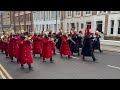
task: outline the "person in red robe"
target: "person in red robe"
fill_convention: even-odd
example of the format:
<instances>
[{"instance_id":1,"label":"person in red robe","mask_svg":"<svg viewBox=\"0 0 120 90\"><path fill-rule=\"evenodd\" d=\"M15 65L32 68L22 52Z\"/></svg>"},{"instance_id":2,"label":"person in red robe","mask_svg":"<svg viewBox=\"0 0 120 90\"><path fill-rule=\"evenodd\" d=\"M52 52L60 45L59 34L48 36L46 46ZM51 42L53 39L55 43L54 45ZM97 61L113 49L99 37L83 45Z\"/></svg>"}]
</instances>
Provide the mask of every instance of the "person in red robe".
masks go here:
<instances>
[{"instance_id":1,"label":"person in red robe","mask_svg":"<svg viewBox=\"0 0 120 90\"><path fill-rule=\"evenodd\" d=\"M4 38L4 46L6 57L8 57L9 51L9 46L8 37L6 35Z\"/></svg>"},{"instance_id":2,"label":"person in red robe","mask_svg":"<svg viewBox=\"0 0 120 90\"><path fill-rule=\"evenodd\" d=\"M27 64L29 69L31 70L32 68L31 64L33 63L33 59L30 52L31 51L29 47L30 47L30 43L31 43L29 39L27 37L23 36L21 36L21 40L18 45L19 45L18 58L19 63L20 61L21 67L22 68L24 69L24 64L28 63Z\"/></svg>"},{"instance_id":3,"label":"person in red robe","mask_svg":"<svg viewBox=\"0 0 120 90\"><path fill-rule=\"evenodd\" d=\"M60 54L62 58L62 54L67 55L68 55L68 58L70 58L71 53L68 41L69 39L65 33L62 37L62 41L60 49Z\"/></svg>"},{"instance_id":4,"label":"person in red robe","mask_svg":"<svg viewBox=\"0 0 120 90\"><path fill-rule=\"evenodd\" d=\"M50 43L53 53L56 54L55 51L55 45L54 38L53 34L50 38Z\"/></svg>"},{"instance_id":5,"label":"person in red robe","mask_svg":"<svg viewBox=\"0 0 120 90\"><path fill-rule=\"evenodd\" d=\"M10 38L9 43L9 56L12 61L13 61L13 57L15 57L17 60L18 56L18 45L16 35L12 35L12 38ZM18 63L18 60L17 61Z\"/></svg>"},{"instance_id":6,"label":"person in red robe","mask_svg":"<svg viewBox=\"0 0 120 90\"><path fill-rule=\"evenodd\" d=\"M33 56L35 56L35 54L40 54L41 57L42 51L42 41L40 37L40 35L39 35L33 39Z\"/></svg>"},{"instance_id":7,"label":"person in red robe","mask_svg":"<svg viewBox=\"0 0 120 90\"><path fill-rule=\"evenodd\" d=\"M47 62L44 60L50 58L50 62L53 63L54 60L52 60L53 51L51 47L50 40L49 42L49 38L46 34L42 40L43 44L42 54L43 60L43 62Z\"/></svg>"},{"instance_id":8,"label":"person in red robe","mask_svg":"<svg viewBox=\"0 0 120 90\"><path fill-rule=\"evenodd\" d=\"M4 39L3 38L5 37L2 37L1 40L1 49L2 55L4 52Z\"/></svg>"},{"instance_id":9,"label":"person in red robe","mask_svg":"<svg viewBox=\"0 0 120 90\"><path fill-rule=\"evenodd\" d=\"M1 51L2 42L2 38L0 36L0 49Z\"/></svg>"}]
</instances>

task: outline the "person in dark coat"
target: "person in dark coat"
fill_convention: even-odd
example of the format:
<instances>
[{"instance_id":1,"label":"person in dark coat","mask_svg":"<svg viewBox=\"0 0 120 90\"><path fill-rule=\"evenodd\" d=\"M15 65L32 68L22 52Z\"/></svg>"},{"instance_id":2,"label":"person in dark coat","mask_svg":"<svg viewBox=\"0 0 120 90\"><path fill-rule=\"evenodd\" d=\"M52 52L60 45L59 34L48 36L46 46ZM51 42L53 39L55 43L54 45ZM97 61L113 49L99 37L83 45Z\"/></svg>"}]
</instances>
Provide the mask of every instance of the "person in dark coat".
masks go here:
<instances>
[{"instance_id":1,"label":"person in dark coat","mask_svg":"<svg viewBox=\"0 0 120 90\"><path fill-rule=\"evenodd\" d=\"M101 54L102 51L100 47L100 38L99 40L100 36L98 33L98 31L96 31L95 34L96 37L94 38L93 47L93 52L95 50L99 50Z\"/></svg>"},{"instance_id":2,"label":"person in dark coat","mask_svg":"<svg viewBox=\"0 0 120 90\"><path fill-rule=\"evenodd\" d=\"M75 30L74 33L72 36L72 38L71 38L74 42L71 41L70 46L70 47L72 54L74 53L78 53L78 57L79 55L79 42L78 35Z\"/></svg>"},{"instance_id":3,"label":"person in dark coat","mask_svg":"<svg viewBox=\"0 0 120 90\"><path fill-rule=\"evenodd\" d=\"M83 56L82 60L83 59L84 61L85 57L86 56L92 57L93 61L96 61L97 60L94 55L92 48L92 42L90 36L90 31L88 30L90 30L89 26L87 30L85 30L85 35L83 43L82 52L81 53Z\"/></svg>"},{"instance_id":4,"label":"person in dark coat","mask_svg":"<svg viewBox=\"0 0 120 90\"><path fill-rule=\"evenodd\" d=\"M59 49L60 52L60 48L62 40L61 35L62 37L62 30L60 30L60 32L56 35L57 41L56 40L56 45L55 45L57 49Z\"/></svg>"},{"instance_id":5,"label":"person in dark coat","mask_svg":"<svg viewBox=\"0 0 120 90\"><path fill-rule=\"evenodd\" d=\"M79 47L80 48L82 48L83 44L83 40L82 33L83 35L82 31L79 31L78 35Z\"/></svg>"}]
</instances>

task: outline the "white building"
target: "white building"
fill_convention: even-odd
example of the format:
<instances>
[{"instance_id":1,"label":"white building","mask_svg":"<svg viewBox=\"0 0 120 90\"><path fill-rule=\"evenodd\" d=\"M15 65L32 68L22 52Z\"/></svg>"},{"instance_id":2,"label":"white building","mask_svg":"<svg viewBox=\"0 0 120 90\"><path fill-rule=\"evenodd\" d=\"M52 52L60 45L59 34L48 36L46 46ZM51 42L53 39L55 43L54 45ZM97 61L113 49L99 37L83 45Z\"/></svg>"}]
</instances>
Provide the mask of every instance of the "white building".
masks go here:
<instances>
[{"instance_id":1,"label":"white building","mask_svg":"<svg viewBox=\"0 0 120 90\"><path fill-rule=\"evenodd\" d=\"M107 32L107 36L109 36L120 37L120 11L112 11L110 12L112 13L108 14L108 23Z\"/></svg>"},{"instance_id":2,"label":"white building","mask_svg":"<svg viewBox=\"0 0 120 90\"><path fill-rule=\"evenodd\" d=\"M97 29L101 32L105 33L105 35L109 37L110 36L115 36L119 37L120 35L120 11L64 11L65 15L65 17L63 21L63 29L65 30L69 30L70 32L71 28L74 28L75 27L77 31L82 30L83 32L83 34L88 25L92 26L91 27L91 32L94 33L95 33L96 29Z\"/></svg>"},{"instance_id":3,"label":"white building","mask_svg":"<svg viewBox=\"0 0 120 90\"><path fill-rule=\"evenodd\" d=\"M51 30L53 31L51 32L59 31L60 27L61 12L62 11L34 11L33 14L33 18L34 30L35 28L37 33L38 31L38 33L44 30L44 31L48 29Z\"/></svg>"}]
</instances>

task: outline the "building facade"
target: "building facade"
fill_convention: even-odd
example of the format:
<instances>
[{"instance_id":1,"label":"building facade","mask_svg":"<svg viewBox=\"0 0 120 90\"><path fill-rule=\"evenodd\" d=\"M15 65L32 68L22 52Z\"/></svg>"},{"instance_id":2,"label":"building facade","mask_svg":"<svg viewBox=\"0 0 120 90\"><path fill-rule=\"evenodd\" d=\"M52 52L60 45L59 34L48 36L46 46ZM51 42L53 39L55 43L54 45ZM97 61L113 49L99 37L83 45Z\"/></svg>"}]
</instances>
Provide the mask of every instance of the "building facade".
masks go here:
<instances>
[{"instance_id":1,"label":"building facade","mask_svg":"<svg viewBox=\"0 0 120 90\"><path fill-rule=\"evenodd\" d=\"M34 29L35 29L37 33L42 32L40 31L52 30L52 32L59 31L61 22L61 11L34 11L33 14L33 19Z\"/></svg>"},{"instance_id":2,"label":"building facade","mask_svg":"<svg viewBox=\"0 0 120 90\"><path fill-rule=\"evenodd\" d=\"M11 27L11 12L9 11L2 11L1 16L1 29L4 31L8 31Z\"/></svg>"},{"instance_id":3,"label":"building facade","mask_svg":"<svg viewBox=\"0 0 120 90\"><path fill-rule=\"evenodd\" d=\"M23 29L25 31L30 33L33 32L33 20L32 11L13 11L13 24L15 32L18 33Z\"/></svg>"},{"instance_id":4,"label":"building facade","mask_svg":"<svg viewBox=\"0 0 120 90\"><path fill-rule=\"evenodd\" d=\"M69 31L73 28L74 28L78 31L81 30L83 31L83 34L88 25L92 26L91 27L91 32L94 33L95 33L95 32L97 28L99 32L103 32L105 36L105 39L109 39L109 37L113 39L118 38L120 37L120 11L64 11L65 17L63 20L63 29L65 30L69 30Z\"/></svg>"}]
</instances>

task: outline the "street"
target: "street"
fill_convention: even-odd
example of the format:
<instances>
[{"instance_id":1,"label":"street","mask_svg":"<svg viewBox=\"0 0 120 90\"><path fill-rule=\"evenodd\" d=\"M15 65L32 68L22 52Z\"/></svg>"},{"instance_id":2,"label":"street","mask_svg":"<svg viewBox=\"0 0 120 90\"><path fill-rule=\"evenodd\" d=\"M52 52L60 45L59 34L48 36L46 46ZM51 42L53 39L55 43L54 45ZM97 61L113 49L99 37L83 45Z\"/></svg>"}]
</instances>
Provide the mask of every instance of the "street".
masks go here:
<instances>
[{"instance_id":1,"label":"street","mask_svg":"<svg viewBox=\"0 0 120 90\"><path fill-rule=\"evenodd\" d=\"M58 52L56 55L53 55L54 63L50 63L49 59L45 61L48 61L43 63L42 58L39 57L39 55L36 55L36 57L34 57L34 63L32 64L33 68L33 71L29 70L27 65L25 65L25 69L24 70L20 69L20 63L19 65L16 61L16 59L14 59L14 63L13 61L12 63L10 59L5 57L5 55L0 53L0 62L1 64L6 70L13 79L119 79L120 77L120 54L115 52L102 51L104 52L102 53L97 52L99 51L95 51L95 57L99 60L95 62L93 62L91 57L86 57L85 59L87 60L83 61L82 60L81 56L78 57L77 55L72 56L72 57L73 58L69 59L65 56L64 55L62 59L59 54Z\"/></svg>"}]
</instances>

